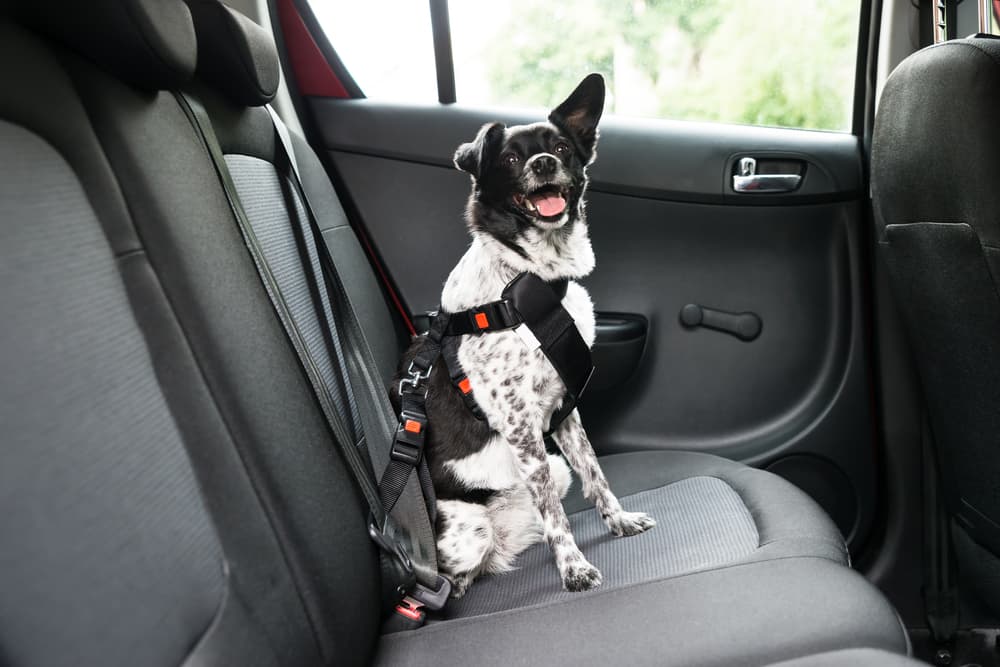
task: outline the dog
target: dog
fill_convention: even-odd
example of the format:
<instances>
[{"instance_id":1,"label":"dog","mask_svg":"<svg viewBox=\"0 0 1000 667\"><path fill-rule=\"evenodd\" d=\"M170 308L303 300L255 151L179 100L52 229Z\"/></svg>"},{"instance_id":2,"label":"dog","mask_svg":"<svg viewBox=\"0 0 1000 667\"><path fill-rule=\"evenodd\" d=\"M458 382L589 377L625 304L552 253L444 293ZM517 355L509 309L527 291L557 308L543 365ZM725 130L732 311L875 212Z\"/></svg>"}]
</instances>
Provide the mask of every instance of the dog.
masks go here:
<instances>
[{"instance_id":1,"label":"dog","mask_svg":"<svg viewBox=\"0 0 1000 667\"><path fill-rule=\"evenodd\" d=\"M434 365L427 382L426 409L428 424L425 454L437 499L435 526L439 571L451 581L452 597L462 597L476 576L511 571L518 554L544 537L552 550L564 589L581 592L601 585L601 572L586 560L575 541L561 501L571 484L570 465L582 481L584 495L594 504L613 535L637 535L656 524L646 513L624 511L608 484L576 409L551 434L565 458L547 453L543 435L554 412L560 407L567 389L542 350L530 347L514 329L462 336L456 355L484 419L474 416L453 384L443 362ZM444 312L457 312L499 299L504 288L516 275L529 271L546 281L570 279L562 302L589 348L595 338L595 315L589 294L576 280L588 275L596 265L585 216L584 196L588 183L587 168L594 160L605 93L603 77L591 73L545 122L509 127L493 122L482 127L473 141L460 145L454 156L455 167L471 175L472 186L465 217L472 236L472 244L445 281L440 304ZM404 357L394 387L423 343L418 337Z\"/></svg>"}]
</instances>

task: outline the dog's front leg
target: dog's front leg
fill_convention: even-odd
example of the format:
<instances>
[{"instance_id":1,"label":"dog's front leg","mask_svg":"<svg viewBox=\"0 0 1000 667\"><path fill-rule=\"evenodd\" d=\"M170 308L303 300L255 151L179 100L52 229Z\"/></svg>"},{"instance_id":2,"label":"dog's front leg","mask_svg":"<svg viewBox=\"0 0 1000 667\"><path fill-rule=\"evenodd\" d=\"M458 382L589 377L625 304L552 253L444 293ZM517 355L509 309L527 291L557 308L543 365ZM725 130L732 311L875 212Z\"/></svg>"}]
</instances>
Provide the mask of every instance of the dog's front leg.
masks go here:
<instances>
[{"instance_id":1,"label":"dog's front leg","mask_svg":"<svg viewBox=\"0 0 1000 667\"><path fill-rule=\"evenodd\" d=\"M542 520L544 535L554 555L564 588L569 591L583 591L599 586L602 580L600 571L586 560L575 541L549 466L542 433L541 420L532 420L525 416L521 421L513 420L514 424L506 423L503 434L513 451L517 467L525 482Z\"/></svg>"},{"instance_id":2,"label":"dog's front leg","mask_svg":"<svg viewBox=\"0 0 1000 667\"><path fill-rule=\"evenodd\" d=\"M578 411L574 409L553 435L554 439L573 469L581 479L584 496L593 502L612 533L619 536L635 535L644 531L655 525L655 520L643 512L628 512L623 509L617 497L613 494L582 424Z\"/></svg>"}]
</instances>

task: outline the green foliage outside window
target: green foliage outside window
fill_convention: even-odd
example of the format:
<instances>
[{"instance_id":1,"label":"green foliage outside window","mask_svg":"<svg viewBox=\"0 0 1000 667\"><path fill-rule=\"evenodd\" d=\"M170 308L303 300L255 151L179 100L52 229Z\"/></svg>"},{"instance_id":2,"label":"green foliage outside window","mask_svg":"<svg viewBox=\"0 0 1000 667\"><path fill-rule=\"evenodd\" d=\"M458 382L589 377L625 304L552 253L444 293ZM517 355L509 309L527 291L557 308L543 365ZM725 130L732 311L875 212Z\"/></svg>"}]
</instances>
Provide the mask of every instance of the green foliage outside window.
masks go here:
<instances>
[{"instance_id":1,"label":"green foliage outside window","mask_svg":"<svg viewBox=\"0 0 1000 667\"><path fill-rule=\"evenodd\" d=\"M559 102L583 75L593 70L605 75L609 86L608 112L626 115L849 131L855 69L859 5L851 0L575 0L568 2L540 2L536 0L511 0L509 11L488 38L471 47L479 53L455 52L460 76L463 58L472 59L486 74L488 99L474 101L517 106L550 106ZM452 0L453 12L463 0Z\"/></svg>"}]
</instances>

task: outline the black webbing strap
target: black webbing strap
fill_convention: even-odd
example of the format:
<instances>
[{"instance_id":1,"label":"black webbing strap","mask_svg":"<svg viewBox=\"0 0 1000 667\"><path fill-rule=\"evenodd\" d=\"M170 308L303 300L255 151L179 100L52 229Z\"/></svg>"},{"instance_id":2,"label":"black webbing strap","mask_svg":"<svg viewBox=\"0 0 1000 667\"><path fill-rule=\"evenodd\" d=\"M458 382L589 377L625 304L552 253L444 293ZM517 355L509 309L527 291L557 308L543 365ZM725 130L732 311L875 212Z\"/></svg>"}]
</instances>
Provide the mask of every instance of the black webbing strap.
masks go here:
<instances>
[{"instance_id":1,"label":"black webbing strap","mask_svg":"<svg viewBox=\"0 0 1000 667\"><path fill-rule=\"evenodd\" d=\"M449 321L446 335L453 336L468 334L476 334L513 328L521 324L522 320L515 308L508 300L500 300L483 304L467 310L449 314Z\"/></svg>"},{"instance_id":2,"label":"black webbing strap","mask_svg":"<svg viewBox=\"0 0 1000 667\"><path fill-rule=\"evenodd\" d=\"M574 406L588 384L594 369L590 349L580 334L572 317L561 304L561 299L554 289L534 274L524 273L512 280L504 289L501 297L512 302L523 320L540 344L540 348L549 360L566 386L567 394L563 402L564 408L569 404Z\"/></svg>"},{"instance_id":3,"label":"black webbing strap","mask_svg":"<svg viewBox=\"0 0 1000 667\"><path fill-rule=\"evenodd\" d=\"M467 408L478 420L485 420L485 415L475 399L475 393L470 381L463 369L458 358L458 351L460 340L459 336L448 336L442 341L441 348L442 358L448 370L451 383L459 392Z\"/></svg>"},{"instance_id":4,"label":"black webbing strap","mask_svg":"<svg viewBox=\"0 0 1000 667\"><path fill-rule=\"evenodd\" d=\"M446 314L449 318L445 336L455 336L469 334L476 334L513 328L525 322L516 303L506 296L506 291L504 299L486 303L467 310ZM568 287L568 279L547 282L543 281L532 274L531 289L535 289L540 281L555 295L556 304L565 297ZM512 283L521 279L519 275Z\"/></svg>"},{"instance_id":5,"label":"black webbing strap","mask_svg":"<svg viewBox=\"0 0 1000 667\"><path fill-rule=\"evenodd\" d=\"M385 520L375 485L348 429L343 423L335 405L329 389L324 381L286 302L280 290L251 224L244 211L207 113L198 101L182 93L175 93L180 105L199 135L210 156L242 235L270 301L292 345L315 394L325 418L344 457L364 496L367 503L381 524Z\"/></svg>"},{"instance_id":6,"label":"black webbing strap","mask_svg":"<svg viewBox=\"0 0 1000 667\"><path fill-rule=\"evenodd\" d=\"M268 107L275 129L277 141L276 164L280 173L288 178L305 210L308 223L326 280L322 282L334 292L330 297L337 303L352 344L344 347L351 371L365 390L371 410L363 411L363 416L369 416L375 421L366 432L373 432L373 440L367 448L373 467L377 468L391 464L392 450L386 452L385 442L396 441L391 430L394 420L393 411L382 386L374 359L355 310L330 254L314 211L303 187L286 127L273 110ZM406 502L396 509L396 501L387 506L379 490L380 503L383 513L396 521L387 521L382 534L371 536L380 546L394 552L402 541L416 573L417 584L407 592L422 605L436 610L443 606L450 592L449 583L437 573L436 545L433 524L436 505L429 470L422 456L416 463L418 473L415 484L408 484L408 478L403 480L395 499L405 496Z\"/></svg>"},{"instance_id":7,"label":"black webbing strap","mask_svg":"<svg viewBox=\"0 0 1000 667\"><path fill-rule=\"evenodd\" d=\"M957 581L957 573L953 550L951 517L947 511L943 485L940 476L929 427L925 421L921 432L924 506L923 581L922 591L926 620L937 650L951 652L954 639L959 627L961 605Z\"/></svg>"},{"instance_id":8,"label":"black webbing strap","mask_svg":"<svg viewBox=\"0 0 1000 667\"><path fill-rule=\"evenodd\" d=\"M412 360L405 377L399 384L401 407L398 423L390 451L390 459L379 482L379 491L384 507L390 509L395 506L413 470L426 463L424 456L425 437L428 422L425 407L426 383L441 354L441 342L447 327L448 318L439 316L434 319L430 329L424 336L423 344Z\"/></svg>"}]
</instances>

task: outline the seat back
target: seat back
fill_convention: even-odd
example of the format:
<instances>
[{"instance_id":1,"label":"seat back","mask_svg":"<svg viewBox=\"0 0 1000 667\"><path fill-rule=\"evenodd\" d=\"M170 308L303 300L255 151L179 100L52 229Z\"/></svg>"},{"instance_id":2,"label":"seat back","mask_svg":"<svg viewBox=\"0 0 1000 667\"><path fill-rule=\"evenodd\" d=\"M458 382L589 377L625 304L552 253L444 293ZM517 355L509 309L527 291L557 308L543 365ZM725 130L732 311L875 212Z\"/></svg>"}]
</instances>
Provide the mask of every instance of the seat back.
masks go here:
<instances>
[{"instance_id":1,"label":"seat back","mask_svg":"<svg viewBox=\"0 0 1000 667\"><path fill-rule=\"evenodd\" d=\"M879 244L886 262L891 285L914 352L948 505L960 528L996 556L1000 553L1000 295L1000 40L981 36L931 46L907 58L888 79L877 114L872 147L872 192Z\"/></svg>"}]
</instances>

